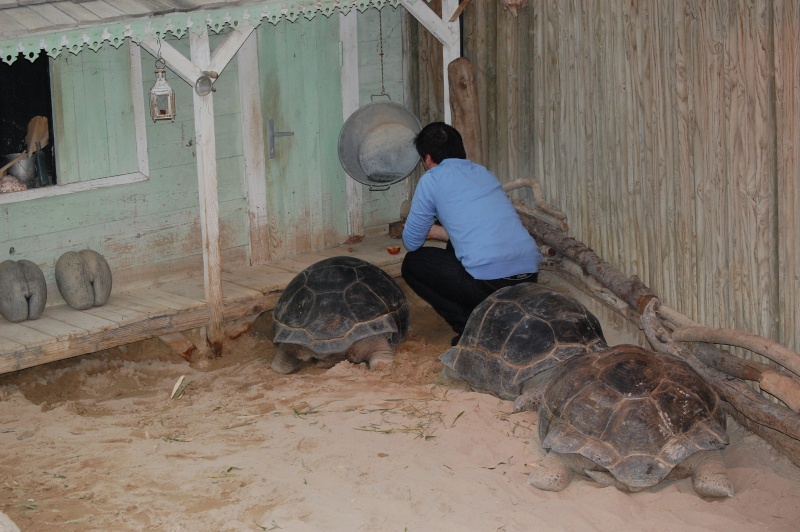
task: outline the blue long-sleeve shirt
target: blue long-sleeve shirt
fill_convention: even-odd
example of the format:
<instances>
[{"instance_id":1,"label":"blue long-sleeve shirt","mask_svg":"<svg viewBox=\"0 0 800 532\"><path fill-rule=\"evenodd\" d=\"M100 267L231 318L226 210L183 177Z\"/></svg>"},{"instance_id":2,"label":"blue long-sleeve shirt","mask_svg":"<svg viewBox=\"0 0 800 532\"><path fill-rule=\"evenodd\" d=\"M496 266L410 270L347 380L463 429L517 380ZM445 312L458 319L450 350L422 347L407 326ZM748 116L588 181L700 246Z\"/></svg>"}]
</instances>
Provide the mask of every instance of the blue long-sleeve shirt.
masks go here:
<instances>
[{"instance_id":1,"label":"blue long-sleeve shirt","mask_svg":"<svg viewBox=\"0 0 800 532\"><path fill-rule=\"evenodd\" d=\"M484 167L464 159L445 159L422 176L416 188L402 235L404 246L411 252L423 246L436 217L445 229L461 263L474 278L487 280L537 272L542 256L535 241L523 226L516 211L497 178Z\"/></svg>"}]
</instances>

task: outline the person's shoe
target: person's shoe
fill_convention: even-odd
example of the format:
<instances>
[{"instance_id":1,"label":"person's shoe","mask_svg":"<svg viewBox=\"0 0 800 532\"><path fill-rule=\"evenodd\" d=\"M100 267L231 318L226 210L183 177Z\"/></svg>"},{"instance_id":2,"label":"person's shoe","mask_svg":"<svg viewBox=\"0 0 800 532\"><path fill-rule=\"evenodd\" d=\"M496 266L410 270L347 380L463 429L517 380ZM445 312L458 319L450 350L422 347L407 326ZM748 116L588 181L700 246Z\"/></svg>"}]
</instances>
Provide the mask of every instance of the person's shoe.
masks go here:
<instances>
[{"instance_id":1,"label":"person's shoe","mask_svg":"<svg viewBox=\"0 0 800 532\"><path fill-rule=\"evenodd\" d=\"M460 334L457 335L451 339L451 346L456 346L460 340L462 335Z\"/></svg>"}]
</instances>

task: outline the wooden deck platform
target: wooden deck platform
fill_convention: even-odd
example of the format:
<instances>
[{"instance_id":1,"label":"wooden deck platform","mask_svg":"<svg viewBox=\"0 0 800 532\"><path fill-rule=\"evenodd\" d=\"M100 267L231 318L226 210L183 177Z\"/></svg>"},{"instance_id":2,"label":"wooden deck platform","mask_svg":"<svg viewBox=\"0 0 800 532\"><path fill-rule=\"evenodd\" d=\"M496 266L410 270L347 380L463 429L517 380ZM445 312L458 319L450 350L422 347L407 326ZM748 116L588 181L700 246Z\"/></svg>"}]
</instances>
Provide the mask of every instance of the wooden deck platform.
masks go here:
<instances>
[{"instance_id":1,"label":"wooden deck platform","mask_svg":"<svg viewBox=\"0 0 800 532\"><path fill-rule=\"evenodd\" d=\"M175 338L170 335L205 326L210 321L210 310L206 304L203 277L199 275L126 292L113 292L106 305L81 311L63 304L47 307L39 319L13 324L0 318L0 374L152 338ZM387 246L400 245L400 241L386 236L369 237L359 244L346 244L320 252L305 254L271 264L230 270L223 268L224 319L226 323L257 316L272 309L284 288L298 272L317 261L333 256L346 255L362 258L382 268L394 277L398 277L405 249L395 256L386 251Z\"/></svg>"}]
</instances>

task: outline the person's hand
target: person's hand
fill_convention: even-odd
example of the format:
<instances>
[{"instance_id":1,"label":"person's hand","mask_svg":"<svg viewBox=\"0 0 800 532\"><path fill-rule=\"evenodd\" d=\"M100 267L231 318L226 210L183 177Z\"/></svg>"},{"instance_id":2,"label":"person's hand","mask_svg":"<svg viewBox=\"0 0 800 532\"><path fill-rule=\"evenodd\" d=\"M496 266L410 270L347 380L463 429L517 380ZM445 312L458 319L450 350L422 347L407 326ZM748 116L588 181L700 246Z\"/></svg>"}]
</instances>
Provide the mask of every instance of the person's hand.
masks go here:
<instances>
[{"instance_id":1,"label":"person's hand","mask_svg":"<svg viewBox=\"0 0 800 532\"><path fill-rule=\"evenodd\" d=\"M429 231L427 238L429 239L442 241L446 242L449 240L449 236L443 226L434 224Z\"/></svg>"}]
</instances>

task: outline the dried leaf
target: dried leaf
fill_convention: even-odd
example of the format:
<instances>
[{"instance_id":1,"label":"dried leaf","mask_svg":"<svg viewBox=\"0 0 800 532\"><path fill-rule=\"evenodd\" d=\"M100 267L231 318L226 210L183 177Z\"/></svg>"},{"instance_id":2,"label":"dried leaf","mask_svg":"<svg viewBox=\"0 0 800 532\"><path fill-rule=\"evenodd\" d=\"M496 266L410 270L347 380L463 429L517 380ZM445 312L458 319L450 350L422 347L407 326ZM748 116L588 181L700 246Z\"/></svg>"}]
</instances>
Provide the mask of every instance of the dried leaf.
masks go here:
<instances>
[{"instance_id":1,"label":"dried leaf","mask_svg":"<svg viewBox=\"0 0 800 532\"><path fill-rule=\"evenodd\" d=\"M175 396L186 376L182 375L177 381L174 386L171 394L170 399L176 398L175 397Z\"/></svg>"}]
</instances>

